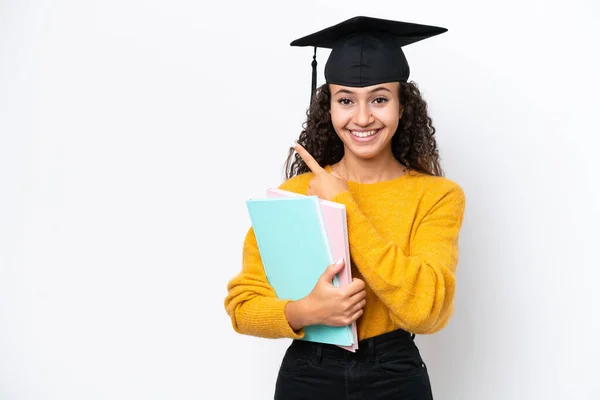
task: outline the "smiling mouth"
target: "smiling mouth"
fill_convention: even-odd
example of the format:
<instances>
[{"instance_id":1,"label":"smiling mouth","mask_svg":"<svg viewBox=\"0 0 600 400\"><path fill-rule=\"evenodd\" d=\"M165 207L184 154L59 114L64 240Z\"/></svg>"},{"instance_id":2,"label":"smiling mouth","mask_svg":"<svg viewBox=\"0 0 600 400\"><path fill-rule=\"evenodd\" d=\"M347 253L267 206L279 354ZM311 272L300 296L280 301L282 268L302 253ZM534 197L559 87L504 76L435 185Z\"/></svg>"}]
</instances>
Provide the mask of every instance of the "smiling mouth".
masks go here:
<instances>
[{"instance_id":1,"label":"smiling mouth","mask_svg":"<svg viewBox=\"0 0 600 400\"><path fill-rule=\"evenodd\" d=\"M375 129L373 130L363 131L349 130L350 134L355 137L360 138L367 138L376 135L379 131L379 129Z\"/></svg>"}]
</instances>

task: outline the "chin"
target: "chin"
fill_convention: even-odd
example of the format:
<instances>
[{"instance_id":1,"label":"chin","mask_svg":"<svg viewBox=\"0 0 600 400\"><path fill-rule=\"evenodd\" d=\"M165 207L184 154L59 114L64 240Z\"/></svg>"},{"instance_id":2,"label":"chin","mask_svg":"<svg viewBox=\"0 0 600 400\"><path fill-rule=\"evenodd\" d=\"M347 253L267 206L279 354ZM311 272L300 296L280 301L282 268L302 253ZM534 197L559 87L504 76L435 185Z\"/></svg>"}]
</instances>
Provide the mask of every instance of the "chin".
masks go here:
<instances>
[{"instance_id":1,"label":"chin","mask_svg":"<svg viewBox=\"0 0 600 400\"><path fill-rule=\"evenodd\" d=\"M350 152L357 158L365 160L369 160L375 158L379 155L381 154L383 149L355 149L351 147L347 147L347 150Z\"/></svg>"}]
</instances>

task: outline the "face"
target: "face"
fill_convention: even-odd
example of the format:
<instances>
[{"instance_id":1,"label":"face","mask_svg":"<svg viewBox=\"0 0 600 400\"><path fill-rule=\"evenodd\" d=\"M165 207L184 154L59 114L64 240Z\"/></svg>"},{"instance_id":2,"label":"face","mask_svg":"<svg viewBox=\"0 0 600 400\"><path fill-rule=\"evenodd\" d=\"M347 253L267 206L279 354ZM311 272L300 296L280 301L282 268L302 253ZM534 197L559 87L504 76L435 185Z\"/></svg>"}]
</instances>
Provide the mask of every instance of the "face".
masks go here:
<instances>
[{"instance_id":1,"label":"face","mask_svg":"<svg viewBox=\"0 0 600 400\"><path fill-rule=\"evenodd\" d=\"M346 150L358 157L364 159L371 159L385 152L391 152L391 140L398 126L402 113L402 108L399 97L399 82L391 82L367 87L357 88L330 84L331 98L331 107L330 111L333 127L344 144Z\"/></svg>"}]
</instances>

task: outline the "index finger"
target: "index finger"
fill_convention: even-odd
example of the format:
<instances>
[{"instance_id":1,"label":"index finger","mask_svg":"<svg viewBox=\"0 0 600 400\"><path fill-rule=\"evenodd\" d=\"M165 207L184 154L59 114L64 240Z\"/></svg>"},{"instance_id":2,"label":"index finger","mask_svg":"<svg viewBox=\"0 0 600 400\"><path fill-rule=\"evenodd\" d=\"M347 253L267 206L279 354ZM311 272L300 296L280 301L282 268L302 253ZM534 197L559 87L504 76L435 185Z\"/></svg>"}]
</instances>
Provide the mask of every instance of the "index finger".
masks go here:
<instances>
[{"instance_id":1,"label":"index finger","mask_svg":"<svg viewBox=\"0 0 600 400\"><path fill-rule=\"evenodd\" d=\"M315 174L322 174L326 172L312 156L302 145L296 143L295 149L311 171Z\"/></svg>"}]
</instances>

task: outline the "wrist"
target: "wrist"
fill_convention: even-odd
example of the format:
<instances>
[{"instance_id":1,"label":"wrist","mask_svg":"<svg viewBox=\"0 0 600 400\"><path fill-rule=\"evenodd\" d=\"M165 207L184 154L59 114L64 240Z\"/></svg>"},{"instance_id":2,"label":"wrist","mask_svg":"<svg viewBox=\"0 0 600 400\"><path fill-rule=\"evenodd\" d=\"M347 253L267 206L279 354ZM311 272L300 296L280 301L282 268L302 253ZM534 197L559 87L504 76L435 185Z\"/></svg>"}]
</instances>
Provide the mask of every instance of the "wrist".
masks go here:
<instances>
[{"instance_id":1,"label":"wrist","mask_svg":"<svg viewBox=\"0 0 600 400\"><path fill-rule=\"evenodd\" d=\"M306 297L299 300L293 301L288 302L285 308L285 314L289 324L292 329L296 331L300 330L306 326L315 324L314 320L314 314L311 305L310 300Z\"/></svg>"}]
</instances>

